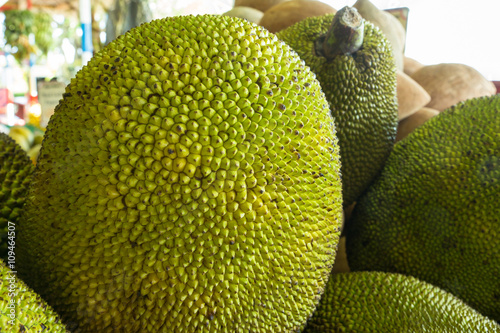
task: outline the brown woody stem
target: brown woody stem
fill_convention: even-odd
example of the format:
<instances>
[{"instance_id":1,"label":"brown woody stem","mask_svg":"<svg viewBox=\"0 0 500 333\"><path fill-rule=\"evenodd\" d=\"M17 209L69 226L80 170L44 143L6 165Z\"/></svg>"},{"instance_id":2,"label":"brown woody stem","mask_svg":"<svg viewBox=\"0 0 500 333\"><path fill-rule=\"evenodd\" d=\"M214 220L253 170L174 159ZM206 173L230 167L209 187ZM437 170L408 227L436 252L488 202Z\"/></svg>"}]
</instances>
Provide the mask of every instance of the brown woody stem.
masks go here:
<instances>
[{"instance_id":1,"label":"brown woody stem","mask_svg":"<svg viewBox=\"0 0 500 333\"><path fill-rule=\"evenodd\" d=\"M322 49L317 52L328 59L331 59L340 54L348 55L353 53L360 49L363 43L364 33L364 23L363 19L356 9L352 7L345 6L336 13L333 19L333 21L327 33L321 39L322 43L318 46Z\"/></svg>"}]
</instances>

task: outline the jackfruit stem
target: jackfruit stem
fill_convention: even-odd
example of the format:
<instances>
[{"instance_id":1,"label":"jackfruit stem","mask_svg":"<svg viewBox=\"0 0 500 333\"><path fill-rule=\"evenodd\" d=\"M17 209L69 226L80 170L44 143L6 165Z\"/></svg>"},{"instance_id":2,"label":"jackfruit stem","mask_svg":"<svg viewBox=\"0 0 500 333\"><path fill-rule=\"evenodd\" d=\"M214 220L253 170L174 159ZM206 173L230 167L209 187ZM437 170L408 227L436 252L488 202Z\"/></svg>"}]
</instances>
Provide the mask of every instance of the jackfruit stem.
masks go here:
<instances>
[{"instance_id":1,"label":"jackfruit stem","mask_svg":"<svg viewBox=\"0 0 500 333\"><path fill-rule=\"evenodd\" d=\"M364 33L364 20L354 7L345 6L336 13L333 19L333 21L327 33L321 39L320 46L322 50L319 53L326 58L330 60L336 56L341 54L346 55L352 54L360 49L363 43Z\"/></svg>"}]
</instances>

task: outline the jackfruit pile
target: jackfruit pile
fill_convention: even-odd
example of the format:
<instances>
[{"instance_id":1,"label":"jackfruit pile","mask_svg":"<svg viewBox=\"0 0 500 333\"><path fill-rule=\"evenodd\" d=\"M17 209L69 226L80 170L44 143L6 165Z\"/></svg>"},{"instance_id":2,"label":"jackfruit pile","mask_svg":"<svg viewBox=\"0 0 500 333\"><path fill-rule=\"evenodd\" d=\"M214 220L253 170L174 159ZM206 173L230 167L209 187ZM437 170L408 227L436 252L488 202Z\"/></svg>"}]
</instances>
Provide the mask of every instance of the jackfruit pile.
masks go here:
<instances>
[{"instance_id":1,"label":"jackfruit pile","mask_svg":"<svg viewBox=\"0 0 500 333\"><path fill-rule=\"evenodd\" d=\"M305 19L276 34L248 20L226 15L175 16L145 23L125 33L96 53L71 81L48 124L34 171L26 180L15 225L15 265L22 292L25 283L35 302L18 304L17 327L8 322L6 306L11 298L2 279L0 331L147 332L500 332L500 278L500 207L497 199L500 193L500 95L472 99L441 112L395 143L398 123L397 68L391 41L375 26L349 6L333 14ZM352 272L338 273L334 266L343 245L347 248L347 262ZM33 317L50 318L40 324L29 318Z\"/></svg>"}]
</instances>

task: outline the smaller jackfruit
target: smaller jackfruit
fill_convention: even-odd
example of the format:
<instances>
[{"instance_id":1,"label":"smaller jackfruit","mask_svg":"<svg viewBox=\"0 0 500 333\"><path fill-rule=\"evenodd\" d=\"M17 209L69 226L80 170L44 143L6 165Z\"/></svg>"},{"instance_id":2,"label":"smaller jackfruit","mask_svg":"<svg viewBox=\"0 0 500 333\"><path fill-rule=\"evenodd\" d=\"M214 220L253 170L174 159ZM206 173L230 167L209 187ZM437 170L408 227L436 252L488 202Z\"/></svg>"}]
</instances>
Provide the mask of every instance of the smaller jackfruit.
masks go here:
<instances>
[{"instance_id":1,"label":"smaller jackfruit","mask_svg":"<svg viewBox=\"0 0 500 333\"><path fill-rule=\"evenodd\" d=\"M370 22L363 20L355 8L344 7L335 14L307 18L279 32L277 36L293 48L317 76L328 101L335 122L340 149L343 193L343 205L347 206L353 203L379 173L391 151L395 140L398 117L398 110L396 88L396 69L390 44L381 31Z\"/></svg>"},{"instance_id":2,"label":"smaller jackfruit","mask_svg":"<svg viewBox=\"0 0 500 333\"><path fill-rule=\"evenodd\" d=\"M445 333L466 332L471 333L478 332L500 332L500 326L493 321L483 316L462 301L451 294L435 286L412 277L393 273L371 271L334 274L331 275L325 292L318 307L305 328L304 333L326 333L349 332L357 333L388 332L438 332Z\"/></svg>"},{"instance_id":3,"label":"smaller jackfruit","mask_svg":"<svg viewBox=\"0 0 500 333\"><path fill-rule=\"evenodd\" d=\"M65 325L62 323L58 315L54 311L39 295L34 292L8 268L4 261L0 259L0 277L1 281L0 290L0 332L31 332L36 333L40 332L49 333L53 332L58 333L67 332Z\"/></svg>"},{"instance_id":4,"label":"smaller jackfruit","mask_svg":"<svg viewBox=\"0 0 500 333\"><path fill-rule=\"evenodd\" d=\"M12 237L15 235L15 224L19 216L24 203L27 190L34 168L34 166L27 154L11 137L4 133L0 133L0 258L6 259L8 253L7 248L9 231L13 232Z\"/></svg>"},{"instance_id":5,"label":"smaller jackfruit","mask_svg":"<svg viewBox=\"0 0 500 333\"><path fill-rule=\"evenodd\" d=\"M350 220L345 226L347 256L351 270L391 271L414 276L449 291L483 314L500 322L500 95L467 100L444 111L430 119L396 144L380 176L357 202Z\"/></svg>"}]
</instances>

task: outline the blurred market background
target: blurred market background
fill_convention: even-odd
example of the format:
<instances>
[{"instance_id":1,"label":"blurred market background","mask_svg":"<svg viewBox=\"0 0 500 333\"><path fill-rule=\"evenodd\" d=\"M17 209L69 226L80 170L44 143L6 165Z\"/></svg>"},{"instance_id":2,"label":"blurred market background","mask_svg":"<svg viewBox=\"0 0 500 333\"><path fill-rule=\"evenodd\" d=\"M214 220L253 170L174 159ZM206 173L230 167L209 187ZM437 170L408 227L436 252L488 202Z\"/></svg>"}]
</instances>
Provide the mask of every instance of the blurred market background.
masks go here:
<instances>
[{"instance_id":1,"label":"blurred market background","mask_svg":"<svg viewBox=\"0 0 500 333\"><path fill-rule=\"evenodd\" d=\"M223 14L234 6L234 0L0 0L0 83L0 131L6 131L13 126L29 125L40 129L44 128L65 87L76 73L94 54L119 35L144 22L168 16L191 14ZM500 2L489 0L466 1L442 2L431 0L372 0L379 9L403 8L407 10L405 55L425 64L436 64L441 62L466 64L478 70L486 79L499 82L500 78L500 67L498 63L500 47L492 38L498 30L496 15L500 12ZM356 0L325 0L324 2L337 9L354 4Z\"/></svg>"}]
</instances>

